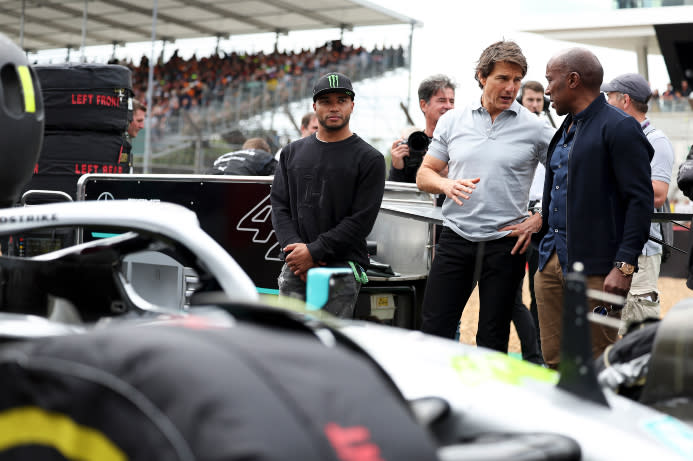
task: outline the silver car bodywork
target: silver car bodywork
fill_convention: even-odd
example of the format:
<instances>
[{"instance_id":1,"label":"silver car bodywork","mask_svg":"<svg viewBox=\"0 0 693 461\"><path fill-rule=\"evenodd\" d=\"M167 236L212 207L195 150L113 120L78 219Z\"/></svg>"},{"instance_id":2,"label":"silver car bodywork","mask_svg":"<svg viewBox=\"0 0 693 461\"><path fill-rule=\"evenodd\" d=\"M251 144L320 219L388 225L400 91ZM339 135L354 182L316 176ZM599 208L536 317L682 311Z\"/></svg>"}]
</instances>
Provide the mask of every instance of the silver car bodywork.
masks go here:
<instances>
[{"instance_id":1,"label":"silver car bodywork","mask_svg":"<svg viewBox=\"0 0 693 461\"><path fill-rule=\"evenodd\" d=\"M295 310L284 313L312 328L324 347L329 347L330 330L336 338L346 337L357 345L388 374L407 400L412 401L426 397L434 397L447 403L451 411L447 418L455 430L457 444L464 445L464 440L486 433L550 432L570 437L578 443L584 460L645 459L672 460L693 459L693 430L677 419L607 391L604 396L606 405L591 401L557 386L558 373L498 353L429 336L418 332L366 323L331 320L317 323L309 310L299 313ZM180 206L163 203L112 201L107 204L94 201L45 205L0 210L0 233L17 233L50 226L98 226L115 229L128 229L175 241L189 250L200 264L214 276L222 290L219 304L260 305L255 288L240 266L212 239L200 229L194 213ZM81 244L32 259L49 264L67 255L93 251L110 244L108 239ZM194 306L185 312L165 306L152 306L135 299L155 316L165 311L175 316L197 312ZM45 328L49 334L78 334L89 326ZM14 316L25 328L37 320L28 317ZM6 327L10 317L0 319ZM445 455L443 449L441 459L456 459Z\"/></svg>"}]
</instances>

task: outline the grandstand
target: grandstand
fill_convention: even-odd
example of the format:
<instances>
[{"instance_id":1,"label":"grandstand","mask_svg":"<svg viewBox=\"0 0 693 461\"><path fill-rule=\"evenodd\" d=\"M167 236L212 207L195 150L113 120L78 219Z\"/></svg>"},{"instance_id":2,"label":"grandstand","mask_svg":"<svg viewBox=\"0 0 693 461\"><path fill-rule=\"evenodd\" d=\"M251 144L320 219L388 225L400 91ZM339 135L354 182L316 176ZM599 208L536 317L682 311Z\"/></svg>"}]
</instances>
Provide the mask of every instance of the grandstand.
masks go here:
<instances>
[{"instance_id":1,"label":"grandstand","mask_svg":"<svg viewBox=\"0 0 693 461\"><path fill-rule=\"evenodd\" d=\"M334 40L315 50L251 54L224 53L202 58L181 59L176 52L167 62L155 64L152 106L149 111L152 153L152 172L198 172L206 170L217 155L238 147L246 137L262 135L276 150L289 138L295 137L298 130L295 122L310 105L313 81L320 75L329 71L337 71L349 75L354 82L381 77L388 72L405 67L405 52L403 47L368 50L343 44L340 40ZM137 99L144 100L147 86L148 59L144 56L138 66L130 65L133 75L133 88ZM273 126L272 116L279 113L286 116L293 125L278 129Z\"/></svg>"}]
</instances>

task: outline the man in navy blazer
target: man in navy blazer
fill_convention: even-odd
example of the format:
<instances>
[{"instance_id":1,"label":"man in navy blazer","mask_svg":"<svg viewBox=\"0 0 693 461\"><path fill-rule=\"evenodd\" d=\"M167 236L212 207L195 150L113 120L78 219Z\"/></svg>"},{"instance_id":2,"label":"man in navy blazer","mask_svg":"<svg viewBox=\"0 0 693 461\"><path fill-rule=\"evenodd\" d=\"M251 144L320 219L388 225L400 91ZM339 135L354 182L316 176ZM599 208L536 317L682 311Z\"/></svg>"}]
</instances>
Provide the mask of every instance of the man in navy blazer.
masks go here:
<instances>
[{"instance_id":1,"label":"man in navy blazer","mask_svg":"<svg viewBox=\"0 0 693 461\"><path fill-rule=\"evenodd\" d=\"M637 121L620 110L608 104L600 90L604 70L595 55L585 49L573 48L559 53L548 62L546 70L548 85L546 92L558 114L567 116L549 145L542 205L542 223L539 266L535 281L543 353L546 364L553 368L559 367L564 274L575 269L575 263L580 263L587 280L588 287L624 296L628 293L638 257L648 237L652 211L653 191L650 179L650 160L654 152ZM593 355L598 357L607 346L618 339L617 330L592 324ZM589 300L590 310L603 302ZM607 308L611 315L618 317L618 312Z\"/></svg>"}]
</instances>

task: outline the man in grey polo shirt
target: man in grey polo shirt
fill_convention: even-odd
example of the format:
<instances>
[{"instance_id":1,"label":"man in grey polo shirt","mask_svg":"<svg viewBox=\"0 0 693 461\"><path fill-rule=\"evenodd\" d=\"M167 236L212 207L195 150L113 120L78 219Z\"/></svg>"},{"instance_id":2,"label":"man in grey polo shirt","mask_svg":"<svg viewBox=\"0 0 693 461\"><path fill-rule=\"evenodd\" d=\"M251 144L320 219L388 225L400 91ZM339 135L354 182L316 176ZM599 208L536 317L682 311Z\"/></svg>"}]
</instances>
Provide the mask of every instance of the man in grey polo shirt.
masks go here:
<instances>
[{"instance_id":1,"label":"man in grey polo shirt","mask_svg":"<svg viewBox=\"0 0 693 461\"><path fill-rule=\"evenodd\" d=\"M639 122L648 140L654 149L654 154L650 163L655 210L663 206L667 197L673 167L674 155L672 144L663 132L653 126L646 115L651 92L649 85L642 75L634 73L627 73L619 76L601 87L601 91L606 92L609 104L619 108ZM626 323L640 321L649 318L659 318L660 312L659 294L657 286L662 256L662 246L649 239L638 259L638 271L633 274L631 285L621 317ZM662 240L661 223L652 223L650 227L650 235ZM619 330L619 334L625 334L626 330L625 326Z\"/></svg>"},{"instance_id":2,"label":"man in grey polo shirt","mask_svg":"<svg viewBox=\"0 0 693 461\"><path fill-rule=\"evenodd\" d=\"M424 191L447 195L443 205L444 227L428 279L423 305L422 331L453 339L457 322L478 278L480 298L479 324L476 339L477 345L507 352L513 301L525 271L525 252L530 242L531 235L541 228L541 217L527 211L529 189L538 163L545 161L547 147L554 131L515 100L527 70L526 60L517 43L501 40L482 51L474 76L482 89L481 99L463 109L452 109L441 117L435 130L432 142L417 175L417 185ZM438 175L447 165L450 170L447 179Z\"/></svg>"}]
</instances>

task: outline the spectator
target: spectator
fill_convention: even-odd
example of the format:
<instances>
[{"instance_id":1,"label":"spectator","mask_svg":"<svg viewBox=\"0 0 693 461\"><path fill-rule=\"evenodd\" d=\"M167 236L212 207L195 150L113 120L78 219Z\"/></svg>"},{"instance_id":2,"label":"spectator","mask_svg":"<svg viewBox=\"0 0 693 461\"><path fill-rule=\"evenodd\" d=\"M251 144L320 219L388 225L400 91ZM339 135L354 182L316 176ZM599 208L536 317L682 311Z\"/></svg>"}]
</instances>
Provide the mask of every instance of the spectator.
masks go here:
<instances>
[{"instance_id":1,"label":"spectator","mask_svg":"<svg viewBox=\"0 0 693 461\"><path fill-rule=\"evenodd\" d=\"M300 131L302 139L309 136L318 131L319 126L317 118L314 112L309 112L302 117Z\"/></svg>"},{"instance_id":2,"label":"spectator","mask_svg":"<svg viewBox=\"0 0 693 461\"><path fill-rule=\"evenodd\" d=\"M661 110L660 103L660 95L658 89L653 89L649 104L649 110L652 112L657 112Z\"/></svg>"},{"instance_id":3,"label":"spectator","mask_svg":"<svg viewBox=\"0 0 693 461\"><path fill-rule=\"evenodd\" d=\"M524 83L519 98L522 105L533 113L540 116L544 111L544 89L540 82L530 80Z\"/></svg>"},{"instance_id":4,"label":"spectator","mask_svg":"<svg viewBox=\"0 0 693 461\"><path fill-rule=\"evenodd\" d=\"M662 93L661 97L663 100L670 101L678 98L678 94L675 91L672 84L671 83L667 83L667 89Z\"/></svg>"},{"instance_id":5,"label":"spectator","mask_svg":"<svg viewBox=\"0 0 693 461\"><path fill-rule=\"evenodd\" d=\"M651 94L647 81L638 74L630 73L618 76L609 83L602 85L601 90L606 93L609 104L619 108L638 121L654 150L654 154L650 163L652 188L654 192L654 209L661 209L666 202L674 161L674 152L671 143L664 133L654 127L646 115L648 108L647 103ZM632 281L625 305L622 312L622 319L626 322L636 322L651 318L659 318L660 313L659 292L657 287L662 255L662 246L654 241L647 241L638 258L638 271L633 274ZM660 223L651 223L649 234L657 239L664 239ZM618 333L625 334L626 330L625 325Z\"/></svg>"},{"instance_id":6,"label":"spectator","mask_svg":"<svg viewBox=\"0 0 693 461\"><path fill-rule=\"evenodd\" d=\"M244 142L241 150L228 153L221 156L215 161L213 167L206 174L244 175L247 176L264 176L273 175L277 165L277 161L270 152L270 148L267 142L261 138L250 138Z\"/></svg>"},{"instance_id":7,"label":"spectator","mask_svg":"<svg viewBox=\"0 0 693 461\"><path fill-rule=\"evenodd\" d=\"M137 99L133 99L132 120L128 126L127 132L131 139L134 139L142 128L144 128L146 112L146 106L138 101Z\"/></svg>"},{"instance_id":8,"label":"spectator","mask_svg":"<svg viewBox=\"0 0 693 461\"><path fill-rule=\"evenodd\" d=\"M300 129L301 139L311 135L317 131L319 127L319 124L316 116L314 112L308 112L302 117ZM282 147L276 152L275 157L278 162L282 151Z\"/></svg>"}]
</instances>

